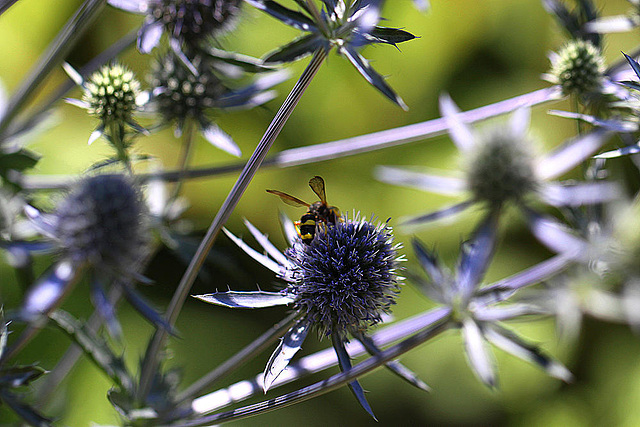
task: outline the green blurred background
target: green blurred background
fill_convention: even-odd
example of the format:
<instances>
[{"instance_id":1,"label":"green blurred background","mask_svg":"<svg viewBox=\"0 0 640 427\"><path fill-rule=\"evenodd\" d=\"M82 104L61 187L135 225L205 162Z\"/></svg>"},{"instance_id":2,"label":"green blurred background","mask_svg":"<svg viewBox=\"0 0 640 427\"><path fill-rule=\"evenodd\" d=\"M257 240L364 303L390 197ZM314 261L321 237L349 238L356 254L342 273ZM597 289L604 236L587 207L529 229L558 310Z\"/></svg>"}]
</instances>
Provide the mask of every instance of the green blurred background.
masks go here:
<instances>
[{"instance_id":1,"label":"green blurred background","mask_svg":"<svg viewBox=\"0 0 640 427\"><path fill-rule=\"evenodd\" d=\"M448 91L461 108L466 110L547 86L539 77L548 69L547 53L561 44L565 37L538 0L433 0L429 14L417 13L410 0L388 0L383 13L389 26L401 27L421 37L398 47L369 47L363 52L411 108L405 113L368 86L347 61L333 54L322 68L274 145L273 152L354 136L438 117L438 94ZM567 364L577 378L570 386L551 379L532 366L496 350L500 373L500 389L492 393L480 384L466 365L459 334L449 333L407 354L402 360L433 388L432 394L422 394L381 369L361 380L380 425L640 425L640 343L627 329L587 320L576 343L558 343L551 320L513 327ZM348 212L355 210L397 223L400 218L443 206L450 199L379 183L371 177L374 165L419 165L447 169L458 168L456 151L448 138L442 137L373 153L282 170L259 171L226 227L238 235L248 235L241 221L246 217L284 249L284 241L277 218L279 209L296 218L302 212L265 193L266 188L280 189L308 201L314 198L306 183L313 174L325 177L329 202ZM210 370L285 316L286 309L275 308L258 311L230 311L189 299L177 323L182 338L171 340L169 367L182 366L185 386ZM0 18L0 79L11 94L81 1L21 0ZM59 103L59 124L29 146L43 156L33 174L79 173L112 152L102 139L87 147L86 140L97 123L78 108ZM110 383L84 358L61 387L47 413L59 417L59 425L119 424L117 414L105 398ZM241 425L374 425L345 388L305 403L237 423ZM202 280L197 281L192 293L203 293L221 289L272 289L275 278L234 247L225 237L220 237ZM247 6L237 28L222 41L223 47L258 57L293 38L298 32ZM486 280L497 280L542 260L550 254L533 242L520 217L514 214L504 221L501 245ZM263 108L220 116L216 122L237 141L246 159L307 61L303 60L289 67L294 77L279 87L280 96ZM79 67L141 23L141 18L107 7L67 59ZM207 227L237 177L232 174L189 182L184 189L191 206L186 215L197 231ZM185 267L167 251L160 252L146 273L157 282L141 290L158 308L165 308ZM430 246L435 246L450 266L457 259L458 247L477 222L477 215L470 214L454 224L430 228L415 234ZM153 329L125 303L119 311L127 339L118 347L135 368ZM47 329L19 356L21 363L37 362L50 370L70 343L60 332ZM547 150L571 136L575 129L568 120L546 116L547 106L534 109L531 132ZM181 144L169 129L140 140L136 151L156 155L167 168L174 168ZM433 305L410 284L405 285L394 310L395 318L405 318ZM605 39L605 55L609 64L621 59L620 51L631 51L640 40L637 32ZM18 305L24 291L16 285L12 270L1 265L0 301L10 308ZM193 162L198 165L227 164L235 160L199 138ZM63 307L83 319L93 311L86 286L79 286ZM130 49L120 58L144 79L150 58ZM269 356L268 352L226 380L229 384L261 371ZM42 84L36 103L68 77L59 69ZM623 13L629 6L625 0L597 2L604 15ZM301 354L306 355L330 345L310 335ZM410 236L397 229L397 238L409 248ZM417 270L412 252L407 250L407 268ZM0 425L13 419L0 407ZM326 372L299 383L308 384L325 376ZM41 259L37 265L43 271L51 260ZM566 103L556 103L553 108L570 108ZM70 96L80 97L77 88Z\"/></svg>"}]
</instances>

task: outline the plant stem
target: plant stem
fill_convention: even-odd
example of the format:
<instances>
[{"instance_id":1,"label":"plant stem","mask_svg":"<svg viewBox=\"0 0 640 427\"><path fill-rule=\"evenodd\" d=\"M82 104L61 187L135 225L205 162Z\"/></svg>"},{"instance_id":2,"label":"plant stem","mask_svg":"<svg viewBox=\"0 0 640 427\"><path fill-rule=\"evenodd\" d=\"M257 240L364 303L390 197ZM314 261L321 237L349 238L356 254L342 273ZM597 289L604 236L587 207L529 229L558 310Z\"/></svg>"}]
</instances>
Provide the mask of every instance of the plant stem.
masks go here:
<instances>
[{"instance_id":1,"label":"plant stem","mask_svg":"<svg viewBox=\"0 0 640 427\"><path fill-rule=\"evenodd\" d=\"M296 83L281 107L276 114L226 199L218 212L181 280L168 308L166 316L169 324L174 325L180 311L203 263L211 248L217 236L235 208L241 197L264 160L268 152L301 98L303 94L329 53L323 47L315 52L309 64ZM147 396L151 384L151 380L159 362L157 356L167 337L167 332L163 327L155 331L151 345L143 363L138 397L141 401Z\"/></svg>"},{"instance_id":2,"label":"plant stem","mask_svg":"<svg viewBox=\"0 0 640 427\"><path fill-rule=\"evenodd\" d=\"M59 63L73 47L83 34L90 24L92 24L106 3L106 0L86 0L60 31L36 64L9 101L5 113L0 119L0 134L1 136L35 89L44 81L51 69Z\"/></svg>"},{"instance_id":3,"label":"plant stem","mask_svg":"<svg viewBox=\"0 0 640 427\"><path fill-rule=\"evenodd\" d=\"M446 123L441 117L423 122L339 140L284 150L263 161L262 167L286 168L351 156L420 141L446 134L448 130ZM553 87L539 90L521 95L486 106L460 113L461 118L469 124L511 112L515 109L527 106L533 106L557 100L557 89ZM26 190L52 190L66 188L78 178L71 176L54 176L50 175L38 176L22 176L19 184ZM220 166L196 168L184 172L184 179L204 178L236 172L243 169L245 163L236 163ZM156 179L172 182L177 181L181 171L163 171L135 175L141 182Z\"/></svg>"},{"instance_id":4,"label":"plant stem","mask_svg":"<svg viewBox=\"0 0 640 427\"><path fill-rule=\"evenodd\" d=\"M454 325L449 316L441 321L421 331L401 342L383 351L378 355L369 358L343 373L337 374L327 379L288 394L233 410L204 417L191 421L177 424L182 427L190 427L213 424L230 421L235 421L292 405L332 391L372 371L382 365L398 357L421 344L431 339L450 328Z\"/></svg>"},{"instance_id":5,"label":"plant stem","mask_svg":"<svg viewBox=\"0 0 640 427\"><path fill-rule=\"evenodd\" d=\"M168 210L179 195L185 179L193 149L194 143L194 131L193 133L194 124L192 120L187 120L184 126L182 135L183 139L181 156L178 165L178 173L177 180L166 208Z\"/></svg>"}]
</instances>

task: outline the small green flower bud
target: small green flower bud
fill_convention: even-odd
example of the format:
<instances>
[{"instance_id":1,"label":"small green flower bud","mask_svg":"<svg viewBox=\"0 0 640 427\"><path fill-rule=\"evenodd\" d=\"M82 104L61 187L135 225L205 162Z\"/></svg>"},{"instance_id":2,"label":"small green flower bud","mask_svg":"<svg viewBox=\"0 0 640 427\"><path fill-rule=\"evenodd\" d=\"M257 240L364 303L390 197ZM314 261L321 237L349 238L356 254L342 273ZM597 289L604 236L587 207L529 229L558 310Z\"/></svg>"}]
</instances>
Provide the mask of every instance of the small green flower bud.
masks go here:
<instances>
[{"instance_id":1,"label":"small green flower bud","mask_svg":"<svg viewBox=\"0 0 640 427\"><path fill-rule=\"evenodd\" d=\"M100 119L104 122L118 122L120 123L131 122L132 114L138 107L136 101L140 93L140 84L135 78L133 72L119 64L111 64L103 67L92 75L85 84L85 90L83 95L83 99L89 106L88 113Z\"/></svg>"},{"instance_id":2,"label":"small green flower bud","mask_svg":"<svg viewBox=\"0 0 640 427\"><path fill-rule=\"evenodd\" d=\"M571 41L562 48L552 59L552 68L550 72L550 80L554 83L559 84L562 88L563 95L569 95L573 94L584 95L599 89L605 70L605 65L604 60L599 49L594 46L591 42L578 39Z\"/></svg>"}]
</instances>

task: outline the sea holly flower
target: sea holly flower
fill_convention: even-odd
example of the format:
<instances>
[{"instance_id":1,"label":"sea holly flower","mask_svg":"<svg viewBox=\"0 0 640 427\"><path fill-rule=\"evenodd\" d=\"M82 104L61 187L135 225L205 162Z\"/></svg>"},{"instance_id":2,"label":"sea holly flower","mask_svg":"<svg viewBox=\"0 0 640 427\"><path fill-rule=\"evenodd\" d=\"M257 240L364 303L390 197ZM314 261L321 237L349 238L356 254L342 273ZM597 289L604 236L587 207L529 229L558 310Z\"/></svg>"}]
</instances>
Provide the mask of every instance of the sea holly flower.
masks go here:
<instances>
[{"instance_id":1,"label":"sea holly flower","mask_svg":"<svg viewBox=\"0 0 640 427\"><path fill-rule=\"evenodd\" d=\"M159 114L162 118L160 126L175 122L176 126L175 130L176 136L180 136L185 123L190 120L195 121L204 137L213 145L235 156L241 156L240 150L231 137L210 120L208 115L212 110L225 111L236 109L248 109L265 103L276 96L270 88L286 79L286 73L272 73L256 78L254 82L244 87L233 89L221 77L221 63L233 66L239 65L235 68L259 67L242 58L223 57L219 54L213 55L202 52L188 60L198 72L192 73L173 51L168 51L153 64L150 82L153 87L148 109ZM227 80L234 80L230 76Z\"/></svg>"},{"instance_id":2,"label":"sea holly flower","mask_svg":"<svg viewBox=\"0 0 640 427\"><path fill-rule=\"evenodd\" d=\"M263 385L265 392L283 371L300 348L309 331L316 330L321 337L330 336L340 367L344 372L352 367L345 346L348 335L355 336L372 355L381 352L366 333L368 328L382 321L383 316L395 302L401 279L398 275L399 263L405 259L398 254L399 245L394 243L391 229L387 223L377 224L356 215L334 225L319 226L311 243L304 243L298 235L289 221L283 221L291 247L283 254L272 245L265 236L249 223L244 222L266 252L264 256L227 231L227 235L247 253L288 283L286 288L279 292L254 291L250 292L227 291L195 296L206 302L232 308L259 308L280 305L291 305L297 314L297 320L284 336L270 359L264 372ZM426 385L399 363L393 362L386 365L392 371L419 388L427 389ZM349 383L350 388L362 406L373 416L358 380Z\"/></svg>"},{"instance_id":3,"label":"sea holly flower","mask_svg":"<svg viewBox=\"0 0 640 427\"><path fill-rule=\"evenodd\" d=\"M104 66L93 74L86 80L68 64L64 64L64 69L74 82L83 88L82 99L65 99L68 103L84 109L92 116L100 120L100 123L90 136L87 143L91 144L100 137L105 136L110 143L114 145L124 143L125 137L125 124L136 132L148 134L148 131L138 124L133 117L134 113L140 110L148 100L148 93L141 91L140 84L131 70L120 64L114 63ZM114 147L118 149L126 149L126 147Z\"/></svg>"},{"instance_id":4,"label":"sea holly flower","mask_svg":"<svg viewBox=\"0 0 640 427\"><path fill-rule=\"evenodd\" d=\"M43 213L31 206L27 206L26 213L42 235L49 239L53 247L59 254L58 262L36 282L29 291L21 308L19 318L31 322L38 322L53 311L83 274L88 274L92 288L92 300L98 311L105 319L112 333L118 337L120 329L115 316L115 309L106 294L105 285L111 284L121 289L131 304L152 322L163 327L169 326L142 298L133 288L132 283L139 281L149 281L140 274L142 261L149 251L149 235L147 215L139 190L126 175L113 174L92 176L81 180L58 205L52 214Z\"/></svg>"},{"instance_id":5,"label":"sea holly flower","mask_svg":"<svg viewBox=\"0 0 640 427\"><path fill-rule=\"evenodd\" d=\"M446 321L461 331L468 361L473 371L484 384L494 388L497 384L495 361L489 343L515 356L539 366L550 376L569 382L572 377L571 373L560 363L545 355L539 348L523 339L504 325L504 321L520 319L528 316L545 314L544 310L532 304L507 301L520 289L536 283L556 273L566 266L566 260L559 259L536 266L522 275L518 275L489 286L482 286L482 281L491 261L496 243L496 224L498 217L496 212L486 218L476 230L472 238L462 245L460 258L455 270L452 272L443 267L434 252L427 249L417 239L413 241L413 248L420 263L429 277L426 281L417 275L413 280L422 287L427 296L447 308Z\"/></svg>"},{"instance_id":6,"label":"sea holly flower","mask_svg":"<svg viewBox=\"0 0 640 427\"><path fill-rule=\"evenodd\" d=\"M408 220L405 225L416 225L459 214L472 205L481 205L491 215L502 210L509 205L515 205L526 215L530 228L538 239L555 251L578 253L584 244L556 221L537 212L532 205L535 200L557 207L602 203L618 197L617 187L611 183L597 182L565 184L551 180L567 172L591 156L607 140L608 132L597 130L568 142L549 155L541 156L534 152L534 142L526 135L530 116L528 108L515 111L508 124L487 129L483 132L474 132L460 118L458 109L449 96L442 96L440 100L441 111L448 124L450 136L463 156L464 176L445 176L396 167L378 167L376 171L377 178L387 183L413 187L423 190L448 195L469 195L467 200L437 211L418 216Z\"/></svg>"},{"instance_id":7,"label":"sea holly flower","mask_svg":"<svg viewBox=\"0 0 640 427\"><path fill-rule=\"evenodd\" d=\"M414 39L413 35L401 29L378 26L379 14L383 1L375 0L354 1L350 0L323 0L321 11L314 0L296 0L299 11L287 8L274 1L268 0L244 0L248 3L290 26L306 33L288 44L267 55L264 59L266 64L276 64L294 61L311 54L320 48L328 52L334 47L340 55L345 56L364 78L385 96L404 109L408 109L403 101L358 51L361 47L371 44L385 43L395 46L399 43Z\"/></svg>"},{"instance_id":8,"label":"sea holly flower","mask_svg":"<svg viewBox=\"0 0 640 427\"><path fill-rule=\"evenodd\" d=\"M209 38L218 36L224 33L233 26L240 11L242 0L107 0L110 5L128 12L145 15L145 20L138 33L137 47L141 53L150 53L159 43L163 33L166 33L174 50L179 51L183 45L189 50L196 48Z\"/></svg>"}]
</instances>

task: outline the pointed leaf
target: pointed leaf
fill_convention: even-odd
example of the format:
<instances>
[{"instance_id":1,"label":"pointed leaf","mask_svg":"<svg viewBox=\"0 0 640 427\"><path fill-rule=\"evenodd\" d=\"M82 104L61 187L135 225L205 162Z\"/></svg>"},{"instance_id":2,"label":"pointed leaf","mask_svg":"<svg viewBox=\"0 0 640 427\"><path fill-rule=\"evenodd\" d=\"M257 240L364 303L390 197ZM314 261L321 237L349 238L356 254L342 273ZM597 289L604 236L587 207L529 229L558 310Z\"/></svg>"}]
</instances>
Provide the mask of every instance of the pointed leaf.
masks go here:
<instances>
[{"instance_id":1,"label":"pointed leaf","mask_svg":"<svg viewBox=\"0 0 640 427\"><path fill-rule=\"evenodd\" d=\"M621 190L618 184L614 182L585 182L572 185L565 185L553 183L549 183L543 186L539 193L542 199L549 204L556 207L569 206L573 207L605 203L619 199L622 195Z\"/></svg>"},{"instance_id":2,"label":"pointed leaf","mask_svg":"<svg viewBox=\"0 0 640 427\"><path fill-rule=\"evenodd\" d=\"M553 218L543 216L529 209L527 214L530 229L538 240L556 253L563 254L568 257L579 257L585 254L587 249L587 242L573 234L571 230Z\"/></svg>"},{"instance_id":3,"label":"pointed leaf","mask_svg":"<svg viewBox=\"0 0 640 427\"><path fill-rule=\"evenodd\" d=\"M239 247L246 253L255 260L273 272L281 276L285 275L285 267L275 262L269 257L258 252L245 243L242 239L238 238L225 228L223 228L223 232Z\"/></svg>"},{"instance_id":4,"label":"pointed leaf","mask_svg":"<svg viewBox=\"0 0 640 427\"><path fill-rule=\"evenodd\" d=\"M341 48L339 52L347 57L347 58L363 77L386 97L406 111L408 108L404 102L385 81L384 78L373 69L365 58L360 55L353 47L348 45Z\"/></svg>"},{"instance_id":5,"label":"pointed leaf","mask_svg":"<svg viewBox=\"0 0 640 427\"><path fill-rule=\"evenodd\" d=\"M614 150L602 153L592 157L598 159L603 159L616 158L637 153L640 152L640 145L635 144L637 145L633 145Z\"/></svg>"},{"instance_id":6,"label":"pointed leaf","mask_svg":"<svg viewBox=\"0 0 640 427\"><path fill-rule=\"evenodd\" d=\"M498 289L511 289L516 290L531 285L539 283L565 269L570 264L571 258L563 255L557 255L518 273L508 277L480 290L481 293Z\"/></svg>"},{"instance_id":7,"label":"pointed leaf","mask_svg":"<svg viewBox=\"0 0 640 427\"><path fill-rule=\"evenodd\" d=\"M156 327L165 329L172 335L176 336L177 332L169 322L159 313L137 292L129 285L123 285L124 294L128 302L141 314Z\"/></svg>"},{"instance_id":8,"label":"pointed leaf","mask_svg":"<svg viewBox=\"0 0 640 427\"><path fill-rule=\"evenodd\" d=\"M593 33L613 33L626 32L631 30L638 26L639 24L638 20L631 16L621 15L616 16L602 17L602 18L585 23L585 31Z\"/></svg>"},{"instance_id":9,"label":"pointed leaf","mask_svg":"<svg viewBox=\"0 0 640 427\"><path fill-rule=\"evenodd\" d=\"M279 20L286 24L302 31L317 31L317 27L313 21L302 13L284 7L274 1L268 0L244 0L249 4Z\"/></svg>"},{"instance_id":10,"label":"pointed leaf","mask_svg":"<svg viewBox=\"0 0 640 427\"><path fill-rule=\"evenodd\" d=\"M435 251L429 251L418 239L414 238L412 241L412 246L417 257L424 270L425 270L431 280L436 287L442 289L447 285L447 275L443 270L437 257Z\"/></svg>"},{"instance_id":11,"label":"pointed leaf","mask_svg":"<svg viewBox=\"0 0 640 427\"><path fill-rule=\"evenodd\" d=\"M412 170L407 168L388 166L376 166L374 173L377 180L394 185L399 185L440 194L455 196L460 195L466 190L466 184L464 179L456 177L443 176L435 174L430 174Z\"/></svg>"},{"instance_id":12,"label":"pointed leaf","mask_svg":"<svg viewBox=\"0 0 640 427\"><path fill-rule=\"evenodd\" d=\"M197 295L193 295L193 297L205 302L229 308L263 308L291 304L294 300L294 298L280 292L254 291L227 291L225 292L219 292Z\"/></svg>"},{"instance_id":13,"label":"pointed leaf","mask_svg":"<svg viewBox=\"0 0 640 427\"><path fill-rule=\"evenodd\" d=\"M104 127L105 126L101 125L93 131L90 135L89 139L88 140L88 145L92 145L96 140L103 136L104 132Z\"/></svg>"},{"instance_id":14,"label":"pointed leaf","mask_svg":"<svg viewBox=\"0 0 640 427\"><path fill-rule=\"evenodd\" d=\"M544 180L553 179L569 171L582 162L587 159L603 145L611 134L610 132L600 129L598 129L589 133L576 138L570 141L543 158L536 164L536 171L539 178Z\"/></svg>"},{"instance_id":15,"label":"pointed leaf","mask_svg":"<svg viewBox=\"0 0 640 427\"><path fill-rule=\"evenodd\" d=\"M147 12L148 8L148 2L139 0L107 0L107 2L110 6L118 8L131 13L136 13L143 14Z\"/></svg>"},{"instance_id":16,"label":"pointed leaf","mask_svg":"<svg viewBox=\"0 0 640 427\"><path fill-rule=\"evenodd\" d=\"M623 52L622 52L625 57L629 63L636 75L640 78L640 64L630 56Z\"/></svg>"},{"instance_id":17,"label":"pointed leaf","mask_svg":"<svg viewBox=\"0 0 640 427\"><path fill-rule=\"evenodd\" d=\"M414 373L396 360L386 363L385 365L389 370L410 384L424 391L431 391L430 387L425 383ZM368 353L373 356L378 356L381 354L381 350L377 347L372 339L365 334L359 333L357 336L358 341L363 345Z\"/></svg>"},{"instance_id":18,"label":"pointed leaf","mask_svg":"<svg viewBox=\"0 0 640 427\"><path fill-rule=\"evenodd\" d=\"M47 371L35 365L28 365L26 366L14 366L0 369L0 386L6 386L14 388L28 385L33 381L45 374Z\"/></svg>"},{"instance_id":19,"label":"pointed leaf","mask_svg":"<svg viewBox=\"0 0 640 427\"><path fill-rule=\"evenodd\" d=\"M490 350L487 346L482 332L477 323L472 318L467 318L463 320L462 329L466 353L469 362L473 371L484 384L492 388L496 387L497 381L495 369L495 363Z\"/></svg>"},{"instance_id":20,"label":"pointed leaf","mask_svg":"<svg viewBox=\"0 0 640 427\"><path fill-rule=\"evenodd\" d=\"M377 26L371 31L370 35L374 38L376 43L384 43L396 46L397 43L408 41L416 38L417 37L408 32L401 29L395 28L381 27Z\"/></svg>"},{"instance_id":21,"label":"pointed leaf","mask_svg":"<svg viewBox=\"0 0 640 427\"><path fill-rule=\"evenodd\" d=\"M415 226L422 225L445 219L449 220L453 220L453 217L461 213L476 202L473 200L467 200L429 213L403 220L401 224L403 226Z\"/></svg>"},{"instance_id":22,"label":"pointed leaf","mask_svg":"<svg viewBox=\"0 0 640 427\"><path fill-rule=\"evenodd\" d=\"M143 24L138 33L137 45L138 49L141 53L146 54L150 53L159 43L164 29L162 22L156 21L151 21L153 22Z\"/></svg>"},{"instance_id":23,"label":"pointed leaf","mask_svg":"<svg viewBox=\"0 0 640 427\"><path fill-rule=\"evenodd\" d=\"M211 123L203 123L201 125L201 131L206 140L216 147L224 151L237 157L241 156L241 150L232 139L232 138L216 125Z\"/></svg>"},{"instance_id":24,"label":"pointed leaf","mask_svg":"<svg viewBox=\"0 0 640 427\"><path fill-rule=\"evenodd\" d=\"M260 59L254 58L249 56L223 50L212 47L208 47L207 52L215 59L237 67L248 73L256 73L274 71L272 67L265 66Z\"/></svg>"},{"instance_id":25,"label":"pointed leaf","mask_svg":"<svg viewBox=\"0 0 640 427\"><path fill-rule=\"evenodd\" d=\"M281 252L269 241L268 236L262 233L254 226L248 220L244 219L245 226L246 226L254 237L258 242L270 256L282 265L286 265L290 264L288 258Z\"/></svg>"},{"instance_id":26,"label":"pointed leaf","mask_svg":"<svg viewBox=\"0 0 640 427\"><path fill-rule=\"evenodd\" d=\"M36 229L42 234L46 236L51 238L55 238L55 218L51 215L42 213L41 211L30 205L25 205L23 210L25 214L29 219Z\"/></svg>"},{"instance_id":27,"label":"pointed leaf","mask_svg":"<svg viewBox=\"0 0 640 427\"><path fill-rule=\"evenodd\" d=\"M630 121L614 120L601 119L591 115L555 110L550 110L548 113L556 116L580 120L584 122L616 132L626 133L638 130L638 124Z\"/></svg>"},{"instance_id":28,"label":"pointed leaf","mask_svg":"<svg viewBox=\"0 0 640 427\"><path fill-rule=\"evenodd\" d=\"M90 104L82 100L74 98L64 98L63 100L68 104L86 110L90 108Z\"/></svg>"},{"instance_id":29,"label":"pointed leaf","mask_svg":"<svg viewBox=\"0 0 640 427\"><path fill-rule=\"evenodd\" d=\"M268 54L264 59L264 64L278 64L295 61L313 53L319 48L326 44L322 39L315 34L310 34L298 37L291 42L283 46Z\"/></svg>"},{"instance_id":30,"label":"pointed leaf","mask_svg":"<svg viewBox=\"0 0 640 427\"><path fill-rule=\"evenodd\" d=\"M542 368L548 375L562 380L566 382L572 382L573 376L565 366L546 355L537 347L524 341L514 333L506 329L495 324L489 324L485 330L485 335L488 340L501 349L515 356L524 360L535 364Z\"/></svg>"},{"instance_id":31,"label":"pointed leaf","mask_svg":"<svg viewBox=\"0 0 640 427\"><path fill-rule=\"evenodd\" d=\"M38 320L40 316L49 314L61 301L69 286L71 286L76 276L75 268L71 262L63 261L55 265L51 271L45 274L28 292L20 312L19 317L23 320L31 322Z\"/></svg>"},{"instance_id":32,"label":"pointed leaf","mask_svg":"<svg viewBox=\"0 0 640 427\"><path fill-rule=\"evenodd\" d=\"M270 358L265 368L263 379L263 388L265 392L269 389L278 376L284 371L292 358L300 349L311 327L310 323L306 319L302 319L287 332Z\"/></svg>"},{"instance_id":33,"label":"pointed leaf","mask_svg":"<svg viewBox=\"0 0 640 427\"><path fill-rule=\"evenodd\" d=\"M95 335L95 333L87 329L76 319L68 313L61 310L58 310L50 314L50 317L56 325L81 347L86 355L89 356L96 366L100 369L120 387L130 393L134 391L134 382L132 377L127 370L123 359L115 355L106 343Z\"/></svg>"},{"instance_id":34,"label":"pointed leaf","mask_svg":"<svg viewBox=\"0 0 640 427\"><path fill-rule=\"evenodd\" d=\"M475 138L471 129L466 123L462 121L461 115L461 111L452 99L449 94L445 93L439 97L439 106L441 115L445 120L449 129L449 133L452 140L457 147L461 152L465 152L471 149L475 144Z\"/></svg>"},{"instance_id":35,"label":"pointed leaf","mask_svg":"<svg viewBox=\"0 0 640 427\"><path fill-rule=\"evenodd\" d=\"M62 66L67 75L71 78L76 85L81 86L84 84L84 79L79 72L74 69L69 63L65 62L63 62Z\"/></svg>"},{"instance_id":36,"label":"pointed leaf","mask_svg":"<svg viewBox=\"0 0 640 427\"><path fill-rule=\"evenodd\" d=\"M470 241L462 246L459 264L457 270L457 285L465 298L470 297L473 292L480 284L488 268L496 246L497 225L498 213L491 211L475 231L473 236Z\"/></svg>"},{"instance_id":37,"label":"pointed leaf","mask_svg":"<svg viewBox=\"0 0 640 427\"><path fill-rule=\"evenodd\" d=\"M347 352L343 340L338 334L332 333L331 335L333 346L337 356L339 365L341 372L348 372L352 367L349 354ZM368 413L377 421L377 420L364 394L364 391L358 381L354 380L348 384L350 389L362 407Z\"/></svg>"},{"instance_id":38,"label":"pointed leaf","mask_svg":"<svg viewBox=\"0 0 640 427\"><path fill-rule=\"evenodd\" d=\"M93 304L97 311L105 322L110 335L117 340L122 340L122 329L116 317L114 305L110 302L101 285L97 280L94 280L91 285L91 299Z\"/></svg>"},{"instance_id":39,"label":"pointed leaf","mask_svg":"<svg viewBox=\"0 0 640 427\"><path fill-rule=\"evenodd\" d=\"M4 153L0 152L0 175L5 176L9 170L22 171L34 167L39 160L39 156L27 150L22 149L17 151L9 153Z\"/></svg>"}]
</instances>

